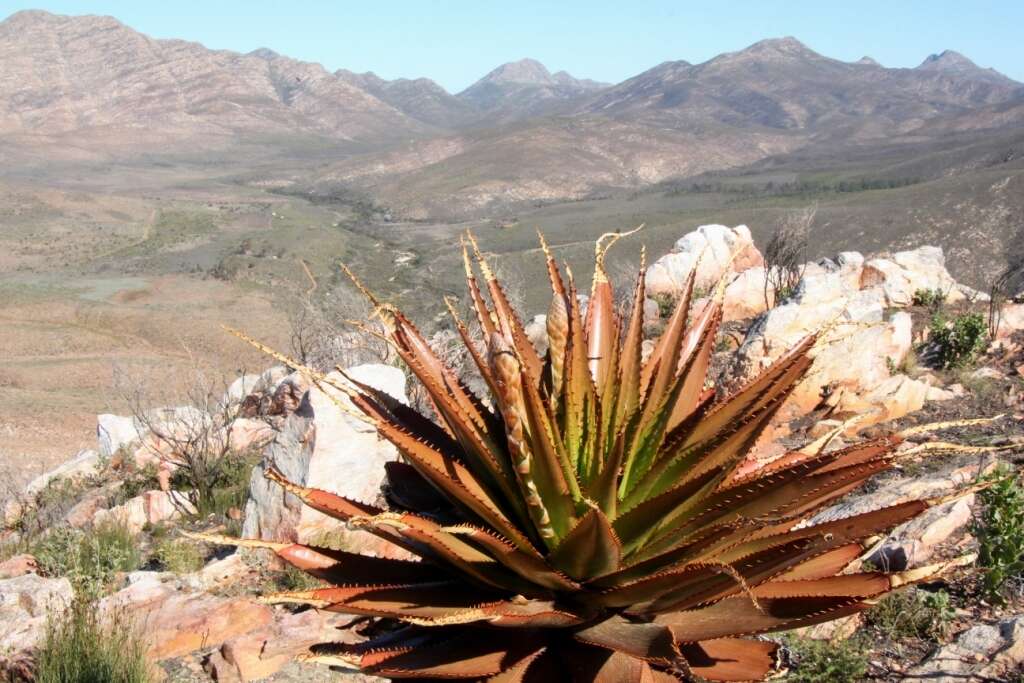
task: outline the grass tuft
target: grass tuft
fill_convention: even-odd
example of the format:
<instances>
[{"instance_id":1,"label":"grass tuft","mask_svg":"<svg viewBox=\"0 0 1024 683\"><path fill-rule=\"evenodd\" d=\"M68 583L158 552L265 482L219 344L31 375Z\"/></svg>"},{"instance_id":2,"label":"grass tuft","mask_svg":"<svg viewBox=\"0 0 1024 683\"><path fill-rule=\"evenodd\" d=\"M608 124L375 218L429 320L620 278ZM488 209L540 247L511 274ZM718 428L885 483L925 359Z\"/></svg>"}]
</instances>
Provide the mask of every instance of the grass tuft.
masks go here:
<instances>
[{"instance_id":1,"label":"grass tuft","mask_svg":"<svg viewBox=\"0 0 1024 683\"><path fill-rule=\"evenodd\" d=\"M146 646L140 629L123 612L112 613L104 620L98 613L95 602L85 599L75 599L64 613L50 613L43 642L37 653L35 679L38 683L149 683L153 678L146 656Z\"/></svg>"}]
</instances>

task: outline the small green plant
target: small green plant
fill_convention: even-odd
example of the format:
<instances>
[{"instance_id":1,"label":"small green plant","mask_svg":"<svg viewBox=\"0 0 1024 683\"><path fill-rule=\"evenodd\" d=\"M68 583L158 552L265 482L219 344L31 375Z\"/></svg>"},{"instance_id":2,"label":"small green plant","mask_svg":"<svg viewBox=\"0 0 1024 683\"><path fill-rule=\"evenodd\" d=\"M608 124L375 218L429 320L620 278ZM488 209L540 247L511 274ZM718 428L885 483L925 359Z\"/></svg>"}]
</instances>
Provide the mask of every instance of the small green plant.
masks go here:
<instances>
[{"instance_id":1,"label":"small green plant","mask_svg":"<svg viewBox=\"0 0 1024 683\"><path fill-rule=\"evenodd\" d=\"M104 524L86 531L77 530L69 527L57 527L37 542L33 550L42 571L46 575L68 577L77 592L90 596L100 596L110 584L116 573L136 570L141 564L141 555L132 535L125 526L116 524Z\"/></svg>"},{"instance_id":2,"label":"small green plant","mask_svg":"<svg viewBox=\"0 0 1024 683\"><path fill-rule=\"evenodd\" d=\"M35 682L40 683L148 683L152 678L146 656L146 645L139 628L122 613L109 612L101 616L95 603L86 599L76 599L63 613L52 612L48 618L43 643L36 656Z\"/></svg>"},{"instance_id":3,"label":"small green plant","mask_svg":"<svg viewBox=\"0 0 1024 683\"><path fill-rule=\"evenodd\" d=\"M289 564L281 571L275 572L273 576L273 584L276 590L283 591L304 591L313 589L323 587L323 582Z\"/></svg>"},{"instance_id":4,"label":"small green plant","mask_svg":"<svg viewBox=\"0 0 1024 683\"><path fill-rule=\"evenodd\" d=\"M912 299L912 305L917 306L924 307L934 314L941 310L946 300L946 293L940 288L929 289L925 288L915 290Z\"/></svg>"},{"instance_id":5,"label":"small green plant","mask_svg":"<svg viewBox=\"0 0 1024 683\"><path fill-rule=\"evenodd\" d=\"M178 574L184 574L196 571L203 567L205 558L200 550L195 544L183 539L176 539L164 538L157 543L154 552L154 557L164 570Z\"/></svg>"},{"instance_id":6,"label":"small green plant","mask_svg":"<svg viewBox=\"0 0 1024 683\"><path fill-rule=\"evenodd\" d=\"M862 680L867 672L868 660L865 644L859 637L833 642L790 637L787 641L787 646L791 660L792 668L784 680L793 683L849 683Z\"/></svg>"},{"instance_id":7,"label":"small green plant","mask_svg":"<svg viewBox=\"0 0 1024 683\"><path fill-rule=\"evenodd\" d=\"M657 304L660 318L664 320L668 319L672 314L675 308L677 302L675 297L667 293L655 293L649 297Z\"/></svg>"},{"instance_id":8,"label":"small green plant","mask_svg":"<svg viewBox=\"0 0 1024 683\"><path fill-rule=\"evenodd\" d=\"M1015 474L1004 466L1000 467L990 475L991 486L979 494L982 505L980 515L976 518L973 531L979 543L978 565L982 568L982 589L988 599L995 602L1003 602L1009 584L1024 575L1024 490Z\"/></svg>"},{"instance_id":9,"label":"small green plant","mask_svg":"<svg viewBox=\"0 0 1024 683\"><path fill-rule=\"evenodd\" d=\"M975 313L961 315L950 321L942 313L936 313L931 318L929 339L936 350L936 359L939 365L945 369L962 367L973 362L986 347L988 330L985 319L981 314Z\"/></svg>"},{"instance_id":10,"label":"small green plant","mask_svg":"<svg viewBox=\"0 0 1024 683\"><path fill-rule=\"evenodd\" d=\"M955 615L955 610L950 602L949 595L945 591L929 592L917 589L908 589L889 594L867 613L867 622L890 640L897 641L909 638L917 638L938 641L945 636Z\"/></svg>"}]
</instances>

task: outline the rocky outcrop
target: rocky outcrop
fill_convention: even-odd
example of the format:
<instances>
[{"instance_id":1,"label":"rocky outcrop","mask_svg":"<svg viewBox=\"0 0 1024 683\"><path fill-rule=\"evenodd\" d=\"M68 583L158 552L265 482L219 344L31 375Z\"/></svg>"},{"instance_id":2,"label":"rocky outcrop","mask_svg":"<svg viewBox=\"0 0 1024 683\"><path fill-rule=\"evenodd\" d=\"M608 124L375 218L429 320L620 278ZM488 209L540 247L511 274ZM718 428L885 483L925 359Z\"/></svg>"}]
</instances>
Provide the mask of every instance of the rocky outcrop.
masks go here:
<instances>
[{"instance_id":1,"label":"rocky outcrop","mask_svg":"<svg viewBox=\"0 0 1024 683\"><path fill-rule=\"evenodd\" d=\"M181 517L186 514L194 513L194 508L185 495L176 491L151 490L143 493L113 508L97 510L91 519L92 525L113 525L122 526L132 534L137 534L147 525L154 525Z\"/></svg>"},{"instance_id":2,"label":"rocky outcrop","mask_svg":"<svg viewBox=\"0 0 1024 683\"><path fill-rule=\"evenodd\" d=\"M648 292L653 295L679 296L691 272L696 268L695 288L706 290L714 286L727 272L738 272L763 264L763 257L753 242L749 228L743 224L734 228L715 224L702 226L679 239L670 253L661 257L647 269L646 278Z\"/></svg>"},{"instance_id":3,"label":"rocky outcrop","mask_svg":"<svg viewBox=\"0 0 1024 683\"><path fill-rule=\"evenodd\" d=\"M336 520L302 505L297 499L263 476L265 468L274 465L290 480L303 485L326 490L360 501L373 503L380 495L380 487L385 475L384 464L398 457L394 447L378 437L374 428L356 417L357 412L344 394L325 385L321 388L308 385L297 373L283 382L292 386L304 396L296 411L288 416L274 440L265 450L263 463L254 471L250 486L250 499L246 507L243 535L247 537L324 544L334 547L353 546L372 552L390 552L390 546L363 532L347 530ZM405 403L405 377L401 370L390 366L371 364L351 368L347 373L355 379L375 387ZM339 372L329 376L343 383Z\"/></svg>"},{"instance_id":4,"label":"rocky outcrop","mask_svg":"<svg viewBox=\"0 0 1024 683\"><path fill-rule=\"evenodd\" d=\"M82 450L72 458L56 468L37 477L26 486L25 493L29 496L35 496L45 489L52 483L60 481L77 480L97 474L100 468L100 455L94 450Z\"/></svg>"},{"instance_id":5,"label":"rocky outcrop","mask_svg":"<svg viewBox=\"0 0 1024 683\"><path fill-rule=\"evenodd\" d=\"M153 572L137 572L129 576L129 586L103 599L99 605L100 613L109 614L117 610L124 610L139 624L144 626L143 632L149 645L149 656L156 660L180 656L205 648L216 647L229 639L269 625L273 619L273 609L248 598L228 598L184 589L180 581L172 575Z\"/></svg>"},{"instance_id":6,"label":"rocky outcrop","mask_svg":"<svg viewBox=\"0 0 1024 683\"><path fill-rule=\"evenodd\" d=\"M228 640L210 655L206 663L206 669L218 683L251 681L264 679L276 673L296 656L315 644L325 642L336 642L347 637L352 639L352 632L343 627L354 619L350 616L315 610L308 610L301 613L277 612L273 621L260 628Z\"/></svg>"},{"instance_id":7,"label":"rocky outcrop","mask_svg":"<svg viewBox=\"0 0 1024 683\"><path fill-rule=\"evenodd\" d=\"M946 269L944 253L941 248L933 246L923 246L914 250L897 252L890 258L874 258L864 264L861 286L865 288L880 286L885 296L887 304L891 306L906 306L912 303L916 291L923 290L938 291L944 293L946 301L953 303L964 300L966 294L977 294L959 285Z\"/></svg>"},{"instance_id":8,"label":"rocky outcrop","mask_svg":"<svg viewBox=\"0 0 1024 683\"><path fill-rule=\"evenodd\" d=\"M29 656L32 649L36 647L44 635L47 617L50 613L59 615L70 604L73 594L71 583L65 578L43 578L31 572L21 576L0 581L0 672L20 668L20 664Z\"/></svg>"},{"instance_id":9,"label":"rocky outcrop","mask_svg":"<svg viewBox=\"0 0 1024 683\"><path fill-rule=\"evenodd\" d=\"M907 672L902 681L927 681L931 683L961 683L965 681L1008 681L1024 662L1024 614L1002 619L995 623L975 625L960 634L954 642L939 648L921 664Z\"/></svg>"}]
</instances>

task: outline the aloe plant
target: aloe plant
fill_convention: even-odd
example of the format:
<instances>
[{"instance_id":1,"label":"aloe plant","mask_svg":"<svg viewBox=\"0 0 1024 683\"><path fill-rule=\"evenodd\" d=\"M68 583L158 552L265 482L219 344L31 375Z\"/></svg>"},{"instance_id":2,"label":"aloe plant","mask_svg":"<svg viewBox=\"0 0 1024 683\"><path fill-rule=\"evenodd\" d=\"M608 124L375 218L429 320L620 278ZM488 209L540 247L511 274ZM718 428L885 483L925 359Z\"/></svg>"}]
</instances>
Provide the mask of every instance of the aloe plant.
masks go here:
<instances>
[{"instance_id":1,"label":"aloe plant","mask_svg":"<svg viewBox=\"0 0 1024 683\"><path fill-rule=\"evenodd\" d=\"M693 277L648 358L641 353L645 271L641 265L629 313L618 315L603 259L616 234L598 240L589 304L583 313L571 273L561 271L541 238L553 297L547 317L548 353L541 358L472 237L463 246L469 296L487 348L477 348L466 324L455 315L455 323L491 396L478 398L432 351L426 339L401 312L370 295L393 347L428 393L434 414L427 416L352 378L337 382L276 353L317 383L340 389L404 458L388 465L389 510L295 484L270 467L267 475L311 507L403 548L413 560L390 559L288 543L228 541L268 547L288 562L327 583L325 587L266 596L267 602L300 604L369 618L368 640L315 646L305 659L389 678L454 679L499 682L595 681L760 680L776 669L776 644L758 636L844 617L863 610L892 589L933 576L949 564L900 573L850 571L870 540L943 501L916 500L834 521L808 525L808 519L895 462L898 434L826 452L826 437L758 469L746 466L753 446L809 367L816 337L810 335L749 383L726 395L718 395L706 380L722 311L723 285L698 310L693 303Z\"/></svg>"}]
</instances>

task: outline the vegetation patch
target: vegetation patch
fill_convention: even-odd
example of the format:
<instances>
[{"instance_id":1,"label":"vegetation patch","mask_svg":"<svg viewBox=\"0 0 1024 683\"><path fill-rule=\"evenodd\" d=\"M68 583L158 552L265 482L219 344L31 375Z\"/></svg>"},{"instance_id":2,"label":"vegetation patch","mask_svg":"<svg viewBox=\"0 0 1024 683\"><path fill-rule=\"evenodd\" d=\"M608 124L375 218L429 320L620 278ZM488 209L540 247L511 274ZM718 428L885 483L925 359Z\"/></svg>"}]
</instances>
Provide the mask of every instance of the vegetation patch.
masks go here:
<instances>
[{"instance_id":1,"label":"vegetation patch","mask_svg":"<svg viewBox=\"0 0 1024 683\"><path fill-rule=\"evenodd\" d=\"M140 629L125 614L117 612L101 615L93 601L76 598L64 613L51 613L47 623L45 636L36 658L35 680L39 683L148 683L153 679L146 655L147 648Z\"/></svg>"},{"instance_id":2,"label":"vegetation patch","mask_svg":"<svg viewBox=\"0 0 1024 683\"><path fill-rule=\"evenodd\" d=\"M1024 572L1024 488L1014 472L1003 465L990 475L992 485L978 494L982 504L981 511L975 522L973 530L979 544L978 563L982 571L982 589L988 599L998 603L1005 602L1006 595L1010 588L1017 585Z\"/></svg>"}]
</instances>

